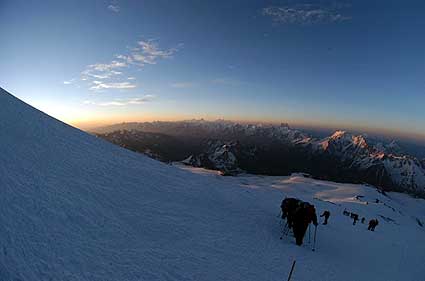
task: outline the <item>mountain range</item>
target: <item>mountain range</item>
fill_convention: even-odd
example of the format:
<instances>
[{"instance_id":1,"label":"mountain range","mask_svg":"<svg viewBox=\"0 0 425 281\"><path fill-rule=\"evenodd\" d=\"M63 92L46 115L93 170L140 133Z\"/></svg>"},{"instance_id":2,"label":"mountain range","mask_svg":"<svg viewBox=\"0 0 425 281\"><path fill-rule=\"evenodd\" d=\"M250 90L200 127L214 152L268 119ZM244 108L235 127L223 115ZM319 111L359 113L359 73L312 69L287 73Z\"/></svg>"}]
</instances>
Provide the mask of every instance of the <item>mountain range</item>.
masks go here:
<instances>
[{"instance_id":1,"label":"mountain range","mask_svg":"<svg viewBox=\"0 0 425 281\"><path fill-rule=\"evenodd\" d=\"M117 144L139 152L144 152L161 161L180 161L189 165L217 170L226 175L232 175L244 172L268 175L288 175L294 172L308 173L315 178L345 182L368 183L384 191L401 191L425 197L425 160L421 160L405 151L396 141L382 141L364 134L353 134L346 131L337 131L326 138L317 138L300 130L294 129L285 123L279 125L245 124L222 120L215 121L191 120L190 121L166 122L126 123L102 129L98 136Z\"/></svg>"}]
</instances>

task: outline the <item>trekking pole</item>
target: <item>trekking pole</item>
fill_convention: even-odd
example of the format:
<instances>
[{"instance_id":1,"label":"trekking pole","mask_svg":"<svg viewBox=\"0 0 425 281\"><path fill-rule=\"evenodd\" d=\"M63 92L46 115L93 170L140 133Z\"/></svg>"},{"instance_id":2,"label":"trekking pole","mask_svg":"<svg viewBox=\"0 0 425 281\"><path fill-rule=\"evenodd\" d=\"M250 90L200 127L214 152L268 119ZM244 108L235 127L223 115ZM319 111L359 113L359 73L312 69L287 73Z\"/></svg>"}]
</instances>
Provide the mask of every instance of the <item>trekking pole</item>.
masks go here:
<instances>
[{"instance_id":1,"label":"trekking pole","mask_svg":"<svg viewBox=\"0 0 425 281\"><path fill-rule=\"evenodd\" d=\"M309 224L308 228L309 232L308 241L309 239L309 244L311 244L311 240L310 236L311 238L310 232L311 234L311 224Z\"/></svg>"},{"instance_id":2,"label":"trekking pole","mask_svg":"<svg viewBox=\"0 0 425 281\"><path fill-rule=\"evenodd\" d=\"M284 226L283 231L282 229L282 234L280 238L281 239L283 239L283 236L286 235L287 235L287 228L289 228L288 224L286 223Z\"/></svg>"},{"instance_id":3,"label":"trekking pole","mask_svg":"<svg viewBox=\"0 0 425 281\"><path fill-rule=\"evenodd\" d=\"M316 243L316 238L317 226L315 226L314 237L314 239L312 251L315 251Z\"/></svg>"},{"instance_id":4,"label":"trekking pole","mask_svg":"<svg viewBox=\"0 0 425 281\"><path fill-rule=\"evenodd\" d=\"M275 217L281 217L282 215L282 209L277 216Z\"/></svg>"},{"instance_id":5,"label":"trekking pole","mask_svg":"<svg viewBox=\"0 0 425 281\"><path fill-rule=\"evenodd\" d=\"M285 234L287 237L290 231L290 227L287 221L286 224L286 229Z\"/></svg>"},{"instance_id":6,"label":"trekking pole","mask_svg":"<svg viewBox=\"0 0 425 281\"><path fill-rule=\"evenodd\" d=\"M294 260L292 265L291 270L288 277L287 281L291 281L290 280L292 276L293 271L295 266L296 260Z\"/></svg>"}]
</instances>

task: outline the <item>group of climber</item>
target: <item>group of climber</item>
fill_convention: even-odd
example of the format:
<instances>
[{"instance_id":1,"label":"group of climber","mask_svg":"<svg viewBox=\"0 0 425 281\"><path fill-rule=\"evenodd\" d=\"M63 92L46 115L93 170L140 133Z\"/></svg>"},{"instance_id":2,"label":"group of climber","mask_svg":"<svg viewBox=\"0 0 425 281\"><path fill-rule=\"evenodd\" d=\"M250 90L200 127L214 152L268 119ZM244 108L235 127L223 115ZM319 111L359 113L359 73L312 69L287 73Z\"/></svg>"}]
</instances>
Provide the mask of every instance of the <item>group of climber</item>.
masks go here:
<instances>
[{"instance_id":1,"label":"group of climber","mask_svg":"<svg viewBox=\"0 0 425 281\"><path fill-rule=\"evenodd\" d=\"M311 222L316 226L318 225L317 217L315 207L309 203L300 200L295 198L285 198L281 204L281 215L282 219L286 219L287 225L288 230L292 228L296 241L296 245L302 245L304 236L306 232L308 227ZM325 217L326 223L329 216Z\"/></svg>"},{"instance_id":2,"label":"group of climber","mask_svg":"<svg viewBox=\"0 0 425 281\"><path fill-rule=\"evenodd\" d=\"M281 218L286 220L285 230L286 229L288 233L290 229L292 229L297 245L301 246L306 232L310 223L313 223L317 228L318 222L316 211L314 205L303 201L296 198L288 198L288 197L282 200L281 207ZM359 219L359 215L354 213L350 213L345 209L343 212L344 215L349 216L353 219L353 224L354 226ZM329 218L331 214L327 209L319 216L324 218L323 225L327 225ZM369 221L369 225L368 230L373 231L378 224L378 219L373 219ZM364 217L360 220L364 225L365 219Z\"/></svg>"},{"instance_id":3,"label":"group of climber","mask_svg":"<svg viewBox=\"0 0 425 281\"><path fill-rule=\"evenodd\" d=\"M355 213L351 212L349 212L345 209L344 208L343 215L348 216L352 219L353 219L353 225L356 225L356 223L359 219L359 215ZM373 231L375 230L375 228L379 223L379 221L375 218L376 219L371 219L368 224L368 230ZM366 220L365 216L364 218L363 216L360 223L365 224Z\"/></svg>"}]
</instances>

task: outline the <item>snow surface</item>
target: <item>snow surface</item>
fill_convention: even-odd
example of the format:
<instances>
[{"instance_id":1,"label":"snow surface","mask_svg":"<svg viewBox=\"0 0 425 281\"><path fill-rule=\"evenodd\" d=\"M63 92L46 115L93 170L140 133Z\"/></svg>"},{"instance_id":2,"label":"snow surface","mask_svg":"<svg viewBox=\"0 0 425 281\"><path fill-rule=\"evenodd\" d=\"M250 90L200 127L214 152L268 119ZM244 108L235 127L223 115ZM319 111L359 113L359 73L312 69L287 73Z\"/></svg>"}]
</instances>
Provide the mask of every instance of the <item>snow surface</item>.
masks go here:
<instances>
[{"instance_id":1,"label":"snow surface","mask_svg":"<svg viewBox=\"0 0 425 281\"><path fill-rule=\"evenodd\" d=\"M425 227L420 227L416 220L425 221L425 201L397 193L389 193L387 197L368 186L342 184L315 180L296 175L288 177L266 177L256 176L222 177L213 172L188 167L167 165L110 144L60 122L30 107L0 89L0 280L69 280L108 281L170 280L286 280L293 260L297 261L292 280L425 280ZM317 251L312 253L310 244L299 248L289 236L280 241L279 206L283 196L294 196L314 203L319 213L326 209L331 210L330 225L319 226ZM352 226L350 219L341 214L345 208L369 219L377 217L380 222L375 232L366 231L367 225ZM385 221L380 215L394 220Z\"/></svg>"}]
</instances>

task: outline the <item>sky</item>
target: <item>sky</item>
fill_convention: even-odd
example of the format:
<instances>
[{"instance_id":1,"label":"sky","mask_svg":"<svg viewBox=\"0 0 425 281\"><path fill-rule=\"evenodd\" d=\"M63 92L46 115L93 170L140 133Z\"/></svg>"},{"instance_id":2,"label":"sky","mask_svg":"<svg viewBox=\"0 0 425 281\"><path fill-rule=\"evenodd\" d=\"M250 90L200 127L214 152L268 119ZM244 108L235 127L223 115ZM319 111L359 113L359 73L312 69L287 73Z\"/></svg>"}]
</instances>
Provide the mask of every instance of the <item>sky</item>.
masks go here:
<instances>
[{"instance_id":1,"label":"sky","mask_svg":"<svg viewBox=\"0 0 425 281\"><path fill-rule=\"evenodd\" d=\"M146 1L42 1L0 0L0 86L26 102L59 119L83 129L119 122L190 119L195 118L271 122L286 122L298 126L348 129L353 128L368 131L387 132L425 140L425 28L425 1L248 1L164 1L160 0Z\"/></svg>"}]
</instances>

